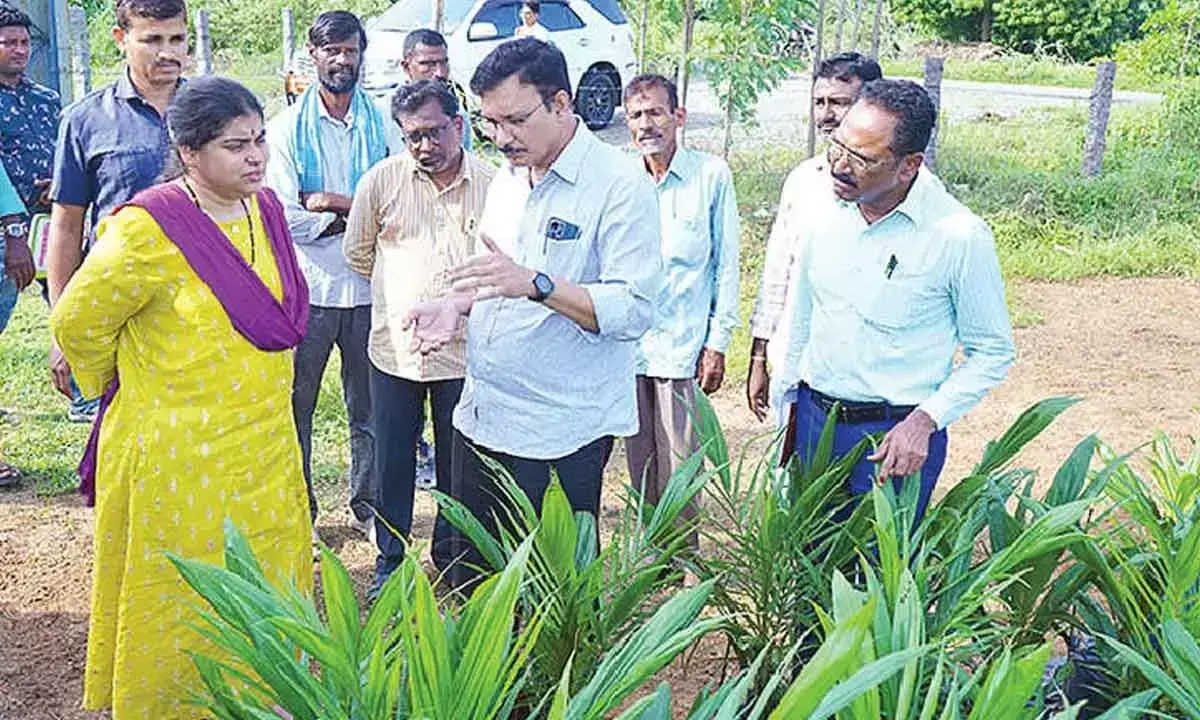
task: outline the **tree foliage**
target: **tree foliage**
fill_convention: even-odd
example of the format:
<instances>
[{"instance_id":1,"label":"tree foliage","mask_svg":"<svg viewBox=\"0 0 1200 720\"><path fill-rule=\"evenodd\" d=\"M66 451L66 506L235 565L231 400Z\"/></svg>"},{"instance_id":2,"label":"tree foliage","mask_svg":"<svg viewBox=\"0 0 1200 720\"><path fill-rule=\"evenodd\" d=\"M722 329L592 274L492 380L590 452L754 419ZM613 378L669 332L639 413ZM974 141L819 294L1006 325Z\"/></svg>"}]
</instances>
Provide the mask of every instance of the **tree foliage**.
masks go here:
<instances>
[{"instance_id":1,"label":"tree foliage","mask_svg":"<svg viewBox=\"0 0 1200 720\"><path fill-rule=\"evenodd\" d=\"M1200 0L1168 0L1165 4L1147 18L1141 29L1142 38L1123 44L1117 51L1117 61L1122 70L1127 68L1148 78L1186 77L1200 75Z\"/></svg>"},{"instance_id":2,"label":"tree foliage","mask_svg":"<svg viewBox=\"0 0 1200 720\"><path fill-rule=\"evenodd\" d=\"M892 8L895 18L950 40L991 41L1017 51L1047 50L1078 60L1110 55L1118 44L1138 36L1147 17L1162 4L1161 0L893 0Z\"/></svg>"}]
</instances>

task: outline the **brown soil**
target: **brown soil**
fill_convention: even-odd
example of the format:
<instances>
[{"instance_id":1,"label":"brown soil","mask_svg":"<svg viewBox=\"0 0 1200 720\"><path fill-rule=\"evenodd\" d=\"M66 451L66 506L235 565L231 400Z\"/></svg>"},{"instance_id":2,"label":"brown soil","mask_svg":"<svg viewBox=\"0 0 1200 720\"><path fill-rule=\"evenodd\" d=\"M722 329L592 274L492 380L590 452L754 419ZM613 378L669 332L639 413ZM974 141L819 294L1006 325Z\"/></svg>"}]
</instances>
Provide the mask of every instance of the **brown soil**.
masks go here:
<instances>
[{"instance_id":1,"label":"brown soil","mask_svg":"<svg viewBox=\"0 0 1200 720\"><path fill-rule=\"evenodd\" d=\"M942 490L977 461L987 440L999 436L1025 407L1050 395L1076 394L1085 399L1028 447L1020 462L1039 471L1039 480L1045 482L1082 436L1095 431L1121 452L1147 441L1158 428L1180 441L1200 431L1200 288L1200 282L1172 279L1144 280L1099 280L1068 284L1024 283L1014 289L1023 304L1043 319L1038 325L1016 331L1019 358L1006 383L951 430L951 450ZM42 499L28 489L0 493L0 719L94 720L105 715L79 711L86 637L91 557L91 514L74 495ZM677 709L720 671L722 643L712 638L662 674L674 686ZM319 522L321 533L349 567L361 589L369 579L373 550L344 527L344 516L333 512ZM731 378L715 401L734 447L763 430L745 408L741 378ZM427 494L419 494L415 532L425 538L431 530L432 504ZM611 523L617 500L612 494L604 519ZM614 457L614 469L623 465L623 457Z\"/></svg>"}]
</instances>

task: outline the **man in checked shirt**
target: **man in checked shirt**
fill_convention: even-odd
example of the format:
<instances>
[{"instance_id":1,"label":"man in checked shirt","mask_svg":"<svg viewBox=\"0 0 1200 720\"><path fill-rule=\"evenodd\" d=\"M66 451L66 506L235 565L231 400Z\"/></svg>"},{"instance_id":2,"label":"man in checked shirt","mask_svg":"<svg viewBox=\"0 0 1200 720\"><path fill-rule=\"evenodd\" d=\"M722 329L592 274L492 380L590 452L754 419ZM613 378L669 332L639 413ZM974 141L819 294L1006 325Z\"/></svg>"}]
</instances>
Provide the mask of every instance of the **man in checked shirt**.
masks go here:
<instances>
[{"instance_id":1,"label":"man in checked shirt","mask_svg":"<svg viewBox=\"0 0 1200 720\"><path fill-rule=\"evenodd\" d=\"M467 261L476 251L476 228L495 168L462 149L463 124L456 96L445 83L425 79L400 88L392 100L392 115L405 134L408 152L385 159L365 175L356 191L343 241L349 267L371 280L372 314L368 348L378 491L375 506L381 517L375 533L379 554L369 595L372 599L405 557L405 542L411 529L417 464L413 448L424 421L424 407L427 397L431 407L436 447L451 448L452 414L461 394L466 367L466 339L460 335L436 351L423 355L410 349L413 337L403 322L412 306L441 296L449 290L448 270ZM447 521L438 514L431 555L439 570L446 571L453 559ZM450 452L436 454L436 486L441 492L450 494ZM392 527L406 537L393 535Z\"/></svg>"}]
</instances>

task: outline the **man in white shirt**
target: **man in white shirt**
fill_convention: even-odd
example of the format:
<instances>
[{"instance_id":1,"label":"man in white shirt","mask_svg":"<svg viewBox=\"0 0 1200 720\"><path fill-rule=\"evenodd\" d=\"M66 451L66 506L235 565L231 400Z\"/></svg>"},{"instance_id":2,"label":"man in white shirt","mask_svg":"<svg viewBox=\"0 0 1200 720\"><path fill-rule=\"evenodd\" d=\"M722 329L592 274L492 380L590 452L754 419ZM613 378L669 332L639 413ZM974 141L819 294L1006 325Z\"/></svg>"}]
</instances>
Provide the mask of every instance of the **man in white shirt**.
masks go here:
<instances>
[{"instance_id":1,"label":"man in white shirt","mask_svg":"<svg viewBox=\"0 0 1200 720\"><path fill-rule=\"evenodd\" d=\"M819 153L798 166L789 174L782 191L778 210L768 241L761 279L751 320L752 345L746 389L749 406L760 421L765 418L771 405L778 405L783 395L796 381L782 365L783 352L787 345L788 326L779 319L785 316L788 298L787 291L794 267L796 238L808 219L808 206L817 198L826 198L830 192L831 182L824 152ZM824 142L836 129L857 98L864 83L882 78L881 68L875 60L852 51L838 54L825 59L815 68L812 89L813 115L819 137Z\"/></svg>"},{"instance_id":2,"label":"man in white shirt","mask_svg":"<svg viewBox=\"0 0 1200 720\"><path fill-rule=\"evenodd\" d=\"M500 44L477 68L470 87L481 99L481 126L508 160L491 184L481 226L481 240L490 251L454 271L456 294L415 308L411 317L420 349L430 352L457 337L462 316L468 315L467 376L454 419L452 474L455 489L480 521L490 528L501 497L484 459L497 462L508 470L538 509L555 470L573 510L599 514L603 470L616 437L632 435L637 429L634 371L636 343L651 324L661 265L658 215L653 186L623 152L597 139L574 113L565 58L555 46L530 38ZM482 562L477 552L469 552L467 562Z\"/></svg>"},{"instance_id":3,"label":"man in white shirt","mask_svg":"<svg viewBox=\"0 0 1200 720\"><path fill-rule=\"evenodd\" d=\"M531 37L548 43L552 42L547 28L540 23L540 0L523 0L519 14L521 24L515 30L516 38Z\"/></svg>"},{"instance_id":4,"label":"man in white shirt","mask_svg":"<svg viewBox=\"0 0 1200 720\"><path fill-rule=\"evenodd\" d=\"M375 482L367 347L371 321L371 290L369 281L352 270L343 254L342 237L355 188L360 178L376 163L404 148L396 123L380 113L375 103L357 85L367 35L358 20L351 12L336 11L320 14L309 31L309 50L319 81L308 87L299 99L272 120L266 129L271 152L266 181L283 202L298 259L310 289L310 315L306 336L296 351L293 402L313 520L318 512L312 485L312 421L326 365L334 345L339 349L343 390L349 423L351 454L350 467L352 526L370 538L374 528Z\"/></svg>"}]
</instances>

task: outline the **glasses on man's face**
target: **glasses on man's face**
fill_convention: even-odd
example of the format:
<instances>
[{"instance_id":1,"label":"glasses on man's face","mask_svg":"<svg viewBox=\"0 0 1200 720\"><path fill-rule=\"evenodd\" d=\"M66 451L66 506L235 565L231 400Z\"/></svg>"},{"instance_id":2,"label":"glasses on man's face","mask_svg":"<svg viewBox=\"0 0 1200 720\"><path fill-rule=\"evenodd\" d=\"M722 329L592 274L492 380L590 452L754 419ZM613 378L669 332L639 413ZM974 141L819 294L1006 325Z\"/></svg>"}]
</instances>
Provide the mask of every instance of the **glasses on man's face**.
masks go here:
<instances>
[{"instance_id":1,"label":"glasses on man's face","mask_svg":"<svg viewBox=\"0 0 1200 720\"><path fill-rule=\"evenodd\" d=\"M827 161L832 168L844 160L854 174L862 174L877 166L889 158L869 158L847 147L833 138L829 138L829 143L826 153Z\"/></svg>"},{"instance_id":2,"label":"glasses on man's face","mask_svg":"<svg viewBox=\"0 0 1200 720\"><path fill-rule=\"evenodd\" d=\"M26 37L27 38L16 38L0 39L0 47L1 47L7 50L24 49L30 49L30 39Z\"/></svg>"},{"instance_id":3,"label":"glasses on man's face","mask_svg":"<svg viewBox=\"0 0 1200 720\"><path fill-rule=\"evenodd\" d=\"M426 139L435 145L440 144L443 133L450 127L448 122L434 127L422 130L410 131L405 131L405 138L408 144L413 147L419 147Z\"/></svg>"},{"instance_id":4,"label":"glasses on man's face","mask_svg":"<svg viewBox=\"0 0 1200 720\"><path fill-rule=\"evenodd\" d=\"M539 102L533 107L522 113L513 114L501 119L495 119L485 116L481 113L475 113L472 120L480 127L482 131L490 137L494 136L500 128L504 128L510 134L520 127L541 108L545 107L545 103Z\"/></svg>"}]
</instances>

